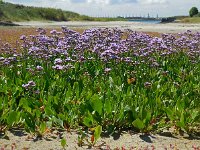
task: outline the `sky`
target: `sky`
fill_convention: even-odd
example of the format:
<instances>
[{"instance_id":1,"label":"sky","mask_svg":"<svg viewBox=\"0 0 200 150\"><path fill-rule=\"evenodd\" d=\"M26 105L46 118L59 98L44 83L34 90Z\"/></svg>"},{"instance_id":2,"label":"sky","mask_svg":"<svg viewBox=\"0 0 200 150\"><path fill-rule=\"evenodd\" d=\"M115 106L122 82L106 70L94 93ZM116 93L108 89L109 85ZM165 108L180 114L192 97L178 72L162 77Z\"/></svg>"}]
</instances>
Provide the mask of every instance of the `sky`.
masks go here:
<instances>
[{"instance_id":1,"label":"sky","mask_svg":"<svg viewBox=\"0 0 200 150\"><path fill-rule=\"evenodd\" d=\"M165 17L181 15L188 15L189 9L194 6L200 9L200 0L4 0L5 2L9 2L17 4L22 4L30 6L49 7L55 8L59 8L65 10L71 11L90 16L95 17L113 17L120 16L127 17L138 16L147 17L148 13L151 17L156 17L158 13L159 18L160 17Z\"/></svg>"}]
</instances>

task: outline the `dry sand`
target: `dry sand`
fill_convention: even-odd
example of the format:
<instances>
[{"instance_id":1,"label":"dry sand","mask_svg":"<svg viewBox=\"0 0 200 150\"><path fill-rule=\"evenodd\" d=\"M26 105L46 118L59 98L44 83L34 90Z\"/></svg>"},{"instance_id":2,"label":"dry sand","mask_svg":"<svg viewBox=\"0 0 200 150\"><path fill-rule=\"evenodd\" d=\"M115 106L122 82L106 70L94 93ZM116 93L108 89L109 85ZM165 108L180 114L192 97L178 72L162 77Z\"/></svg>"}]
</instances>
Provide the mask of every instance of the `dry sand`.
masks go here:
<instances>
[{"instance_id":1,"label":"dry sand","mask_svg":"<svg viewBox=\"0 0 200 150\"><path fill-rule=\"evenodd\" d=\"M122 133L117 133L112 136L103 136L98 141L93 148L92 146L91 149L102 149L106 150L119 148L121 150L124 148L127 150L155 150L153 149L160 150L196 150L200 150L200 137L190 138L187 136L183 137L177 136L173 136L170 132L166 132L161 135L144 135L136 133L126 132L120 132ZM43 139L38 139L26 133L21 130L13 130L7 132L7 138L0 139L0 149L3 150L11 150L12 148L16 150L28 149L31 150L62 150L61 142L60 142L62 138L65 138L67 142L65 149L70 150L78 149L79 150L89 149L87 142L85 140L84 143L87 144L80 147L78 145L78 136L77 132L73 131L69 133L70 132L64 131L60 132L56 130L50 134L46 134ZM90 134L87 139L90 140Z\"/></svg>"},{"instance_id":2,"label":"dry sand","mask_svg":"<svg viewBox=\"0 0 200 150\"><path fill-rule=\"evenodd\" d=\"M29 22L13 22L15 23L23 26L34 27L51 27L66 26L72 28L82 28L86 29L91 28L99 28L103 27L112 28L129 29L137 31L151 32L168 33L176 33L183 32L187 30L198 31L200 31L200 24L194 24L178 23L154 24L142 23L136 22L122 21L104 22L90 22L78 21L60 22L43 22L31 21Z\"/></svg>"}]
</instances>

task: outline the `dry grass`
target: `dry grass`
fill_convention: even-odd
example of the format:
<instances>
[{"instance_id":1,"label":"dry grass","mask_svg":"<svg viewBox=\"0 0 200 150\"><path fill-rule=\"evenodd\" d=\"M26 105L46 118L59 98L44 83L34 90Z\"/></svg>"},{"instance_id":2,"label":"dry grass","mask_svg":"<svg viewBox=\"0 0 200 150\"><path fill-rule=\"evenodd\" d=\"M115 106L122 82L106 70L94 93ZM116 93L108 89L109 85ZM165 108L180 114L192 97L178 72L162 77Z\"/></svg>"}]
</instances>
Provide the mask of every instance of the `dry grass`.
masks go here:
<instances>
[{"instance_id":1,"label":"dry grass","mask_svg":"<svg viewBox=\"0 0 200 150\"><path fill-rule=\"evenodd\" d=\"M191 18L187 17L189 18L184 18L180 21L183 23L200 23L200 17L191 17L193 18L189 17Z\"/></svg>"},{"instance_id":2,"label":"dry grass","mask_svg":"<svg viewBox=\"0 0 200 150\"><path fill-rule=\"evenodd\" d=\"M29 36L30 35L35 35L37 34L36 29L38 28L29 28L25 27L27 28L15 27L0 27L0 41L4 43L9 43L13 45L14 46L15 46L17 41L19 41L20 36L23 35ZM81 33L85 30L82 29L73 29ZM52 29L55 29L53 28L46 28L48 34ZM59 27L55 28L56 30L61 31L61 28L57 28Z\"/></svg>"},{"instance_id":3,"label":"dry grass","mask_svg":"<svg viewBox=\"0 0 200 150\"><path fill-rule=\"evenodd\" d=\"M14 47L16 44L16 43L19 39L21 35L25 35L36 34L35 28L19 28L13 27L15 28L7 27L1 27L0 30L0 38L1 42L5 43L9 43L13 45Z\"/></svg>"}]
</instances>

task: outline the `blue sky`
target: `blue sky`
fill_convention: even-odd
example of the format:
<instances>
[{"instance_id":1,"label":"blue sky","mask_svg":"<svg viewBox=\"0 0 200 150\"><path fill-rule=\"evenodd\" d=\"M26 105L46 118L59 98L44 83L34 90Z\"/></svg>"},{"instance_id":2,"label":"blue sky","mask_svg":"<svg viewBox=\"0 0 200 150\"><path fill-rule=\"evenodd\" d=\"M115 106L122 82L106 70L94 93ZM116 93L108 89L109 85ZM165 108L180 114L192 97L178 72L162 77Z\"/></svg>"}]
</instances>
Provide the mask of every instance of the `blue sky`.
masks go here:
<instances>
[{"instance_id":1,"label":"blue sky","mask_svg":"<svg viewBox=\"0 0 200 150\"><path fill-rule=\"evenodd\" d=\"M64 10L67 10L77 12L81 14L98 17L99 16L107 16L112 17L119 16L147 16L149 12L150 16L156 16L157 14L161 17L165 16L184 15L188 15L188 12L191 7L195 6L199 8L200 10L200 0L5 0L3 1L14 3L22 4L30 6L51 7L56 8L60 8Z\"/></svg>"}]
</instances>

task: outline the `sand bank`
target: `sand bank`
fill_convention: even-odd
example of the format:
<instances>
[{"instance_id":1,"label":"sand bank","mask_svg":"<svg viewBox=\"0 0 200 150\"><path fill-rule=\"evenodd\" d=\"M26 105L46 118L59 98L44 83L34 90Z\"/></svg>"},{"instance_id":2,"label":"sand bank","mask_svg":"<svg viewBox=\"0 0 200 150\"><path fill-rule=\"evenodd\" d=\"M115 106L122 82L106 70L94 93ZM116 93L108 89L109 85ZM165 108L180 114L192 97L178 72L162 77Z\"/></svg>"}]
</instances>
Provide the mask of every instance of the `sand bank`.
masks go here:
<instances>
[{"instance_id":1,"label":"sand bank","mask_svg":"<svg viewBox=\"0 0 200 150\"><path fill-rule=\"evenodd\" d=\"M93 22L79 21L59 22L45 22L32 21L28 22L13 22L20 25L23 27L51 27L49 28L55 27L66 26L70 28L82 28L86 29L93 28L111 28L130 29L136 31L152 32L167 33L176 33L183 32L187 30L191 30L195 32L198 31L200 31L200 24L195 24L177 23L155 24L135 22L123 21L103 22Z\"/></svg>"}]
</instances>

